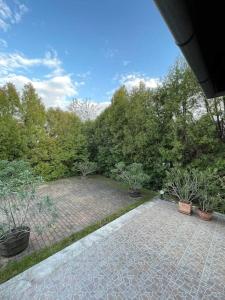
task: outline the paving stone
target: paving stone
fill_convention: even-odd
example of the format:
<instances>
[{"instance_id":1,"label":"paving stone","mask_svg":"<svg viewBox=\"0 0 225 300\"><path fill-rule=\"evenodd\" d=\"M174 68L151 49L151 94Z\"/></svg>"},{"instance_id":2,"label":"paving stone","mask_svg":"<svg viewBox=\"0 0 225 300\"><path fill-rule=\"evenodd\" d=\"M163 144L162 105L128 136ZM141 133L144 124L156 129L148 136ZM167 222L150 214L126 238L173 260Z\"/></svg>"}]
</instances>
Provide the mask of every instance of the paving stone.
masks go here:
<instances>
[{"instance_id":1,"label":"paving stone","mask_svg":"<svg viewBox=\"0 0 225 300\"><path fill-rule=\"evenodd\" d=\"M225 219L219 216L215 216L212 222L204 222L194 215L190 217L179 213L175 204L160 200L156 200L140 206L77 242L59 252L0 286L0 299L6 300L67 299L133 299L172 300L176 299L187 300L225 300L225 243L224 239Z\"/></svg>"},{"instance_id":2,"label":"paving stone","mask_svg":"<svg viewBox=\"0 0 225 300\"><path fill-rule=\"evenodd\" d=\"M52 245L57 241L59 241L75 232L79 231L113 213L120 209L129 205L135 202L135 199L131 198L126 191L117 189L116 187L112 186L111 181L103 177L90 177L85 180L82 180L78 177L68 178L55 181L44 185L40 188L39 193L42 195L49 195L55 202L58 211L59 217L56 221L55 229L45 229L41 236L39 236L32 231L31 232L29 247L22 253L12 258L6 258L0 257L0 267L2 267L10 261L19 260L25 256L44 247ZM41 221L42 224L47 224L48 220L48 214L38 214L36 218L32 217L31 223L31 227L33 227Z\"/></svg>"}]
</instances>

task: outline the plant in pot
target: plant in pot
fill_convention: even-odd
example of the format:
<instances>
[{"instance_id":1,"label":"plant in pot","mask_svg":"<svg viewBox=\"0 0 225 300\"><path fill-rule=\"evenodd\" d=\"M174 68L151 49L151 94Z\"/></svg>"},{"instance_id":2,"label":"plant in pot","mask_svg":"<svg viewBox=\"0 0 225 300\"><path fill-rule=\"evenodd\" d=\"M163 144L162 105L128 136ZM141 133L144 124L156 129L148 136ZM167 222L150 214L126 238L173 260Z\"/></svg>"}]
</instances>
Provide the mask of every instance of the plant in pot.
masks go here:
<instances>
[{"instance_id":1,"label":"plant in pot","mask_svg":"<svg viewBox=\"0 0 225 300\"><path fill-rule=\"evenodd\" d=\"M198 174L197 170L193 169L187 169L187 170L176 167L167 172L167 174L165 184L165 188L166 192L170 197L175 198L178 202L178 211L185 214L190 215L192 211L192 201L196 198L196 194L198 189Z\"/></svg>"},{"instance_id":2,"label":"plant in pot","mask_svg":"<svg viewBox=\"0 0 225 300\"><path fill-rule=\"evenodd\" d=\"M114 178L125 183L129 186L129 195L132 197L138 197L142 196L140 191L144 184L145 183L149 180L149 176L144 172L143 167L141 163L134 163L127 166L126 166L124 162L119 162L119 163L115 165L115 169L114 169L110 172L112 173Z\"/></svg>"},{"instance_id":3,"label":"plant in pot","mask_svg":"<svg viewBox=\"0 0 225 300\"><path fill-rule=\"evenodd\" d=\"M87 159L85 159L85 160L77 162L74 163L73 167L73 171L77 171L81 174L81 178L84 179L86 178L88 174L91 174L97 171L97 163L90 161Z\"/></svg>"},{"instance_id":4,"label":"plant in pot","mask_svg":"<svg viewBox=\"0 0 225 300\"><path fill-rule=\"evenodd\" d=\"M218 208L222 201L220 194L223 188L222 183L221 185L222 182L215 172L214 172L210 170L207 170L203 172L200 172L199 181L199 188L197 194L197 202L198 206L197 213L199 217L203 220L208 221L212 219L213 213Z\"/></svg>"},{"instance_id":5,"label":"plant in pot","mask_svg":"<svg viewBox=\"0 0 225 300\"><path fill-rule=\"evenodd\" d=\"M37 188L42 182L41 178L34 175L28 163L23 161L10 161L2 160L0 163L0 255L7 257L13 256L21 252L27 248L29 241L31 228L39 234L41 234L43 229L47 226L51 226L57 216L57 213L54 205L50 198L46 196L42 197L38 196L36 192ZM37 223L38 218L39 215L39 214L48 213L48 224L43 224ZM36 223L32 228L31 224Z\"/></svg>"}]
</instances>

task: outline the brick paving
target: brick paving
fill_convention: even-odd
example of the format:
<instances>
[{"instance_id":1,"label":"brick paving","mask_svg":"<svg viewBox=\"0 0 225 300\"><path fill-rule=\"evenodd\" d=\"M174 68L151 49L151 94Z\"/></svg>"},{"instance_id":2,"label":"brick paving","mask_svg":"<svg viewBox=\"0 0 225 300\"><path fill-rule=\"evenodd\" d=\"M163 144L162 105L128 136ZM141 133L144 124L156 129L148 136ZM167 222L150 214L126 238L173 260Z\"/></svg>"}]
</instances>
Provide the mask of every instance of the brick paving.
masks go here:
<instances>
[{"instance_id":1,"label":"brick paving","mask_svg":"<svg viewBox=\"0 0 225 300\"><path fill-rule=\"evenodd\" d=\"M105 299L158 300L225 300L225 220L223 216L216 215L211 222L201 221L196 215L190 216L183 215L177 211L177 206L173 203L160 200L156 200L142 205L52 256L0 286L0 299L7 300L34 300L38 299L47 300L67 300L71 299L87 300L91 299L101 300Z\"/></svg>"},{"instance_id":2,"label":"brick paving","mask_svg":"<svg viewBox=\"0 0 225 300\"><path fill-rule=\"evenodd\" d=\"M37 234L31 231L31 236L29 246L25 251L11 258L6 258L0 257L0 267L4 265L9 261L14 260L18 260L27 255L44 247L49 246L59 241L75 232L79 231L92 224L115 212L119 209L127 206L135 201L133 198L129 197L127 191L120 189L117 184L113 184L113 180L100 176L91 176L86 179L75 177L58 180L44 185L40 189L39 193L42 195L49 195L55 202L59 216L56 221L53 228L45 230L39 237ZM47 224L48 220L48 215L38 215L34 218L32 217L31 227L41 222L43 224Z\"/></svg>"}]
</instances>

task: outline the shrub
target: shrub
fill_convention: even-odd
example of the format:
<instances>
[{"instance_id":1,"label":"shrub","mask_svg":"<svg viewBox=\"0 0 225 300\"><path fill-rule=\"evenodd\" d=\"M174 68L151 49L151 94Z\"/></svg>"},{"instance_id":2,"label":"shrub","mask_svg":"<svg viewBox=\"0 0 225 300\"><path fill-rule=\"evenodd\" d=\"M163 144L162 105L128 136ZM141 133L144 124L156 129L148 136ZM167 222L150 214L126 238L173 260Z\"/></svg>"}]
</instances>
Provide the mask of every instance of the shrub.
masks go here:
<instances>
[{"instance_id":1,"label":"shrub","mask_svg":"<svg viewBox=\"0 0 225 300\"><path fill-rule=\"evenodd\" d=\"M149 176L144 172L142 164L138 163L134 163L127 166L126 166L124 162L120 162L114 166L116 167L111 172L112 174L116 179L125 183L129 186L131 190L136 191L140 190L147 181L149 180Z\"/></svg>"},{"instance_id":2,"label":"shrub","mask_svg":"<svg viewBox=\"0 0 225 300\"><path fill-rule=\"evenodd\" d=\"M56 161L46 162L40 161L34 168L34 172L42 177L46 181L56 180L56 179L60 178L65 177L68 172L68 168L61 162L60 161Z\"/></svg>"},{"instance_id":3,"label":"shrub","mask_svg":"<svg viewBox=\"0 0 225 300\"><path fill-rule=\"evenodd\" d=\"M189 203L196 199L196 195L198 190L198 181L199 173L197 170L193 169L187 169L187 170L176 167L167 172L167 174L165 182L165 190L167 194L173 198L177 199L179 201Z\"/></svg>"},{"instance_id":4,"label":"shrub","mask_svg":"<svg viewBox=\"0 0 225 300\"><path fill-rule=\"evenodd\" d=\"M89 161L87 158L86 160L74 163L73 168L74 171L79 171L77 172L81 173L82 177L84 177L84 178L89 174L96 172L97 168L97 163Z\"/></svg>"},{"instance_id":5,"label":"shrub","mask_svg":"<svg viewBox=\"0 0 225 300\"><path fill-rule=\"evenodd\" d=\"M198 184L197 199L199 209L205 212L211 212L215 210L218 210L221 205L223 201L222 200L221 193L223 193L223 182L220 178L216 173L216 172L209 169L205 171L199 172L198 180Z\"/></svg>"},{"instance_id":6,"label":"shrub","mask_svg":"<svg viewBox=\"0 0 225 300\"><path fill-rule=\"evenodd\" d=\"M0 239L4 238L9 233L19 229L22 231L25 226L29 227L29 223L33 216L37 216L37 213L48 212L49 220L48 224L37 224L34 229L39 233L41 233L45 226L51 226L57 216L56 210L50 198L37 196L36 189L42 183L42 179L39 177L34 175L32 170L27 162L21 161L13 161L11 162L4 160L0 162Z\"/></svg>"}]
</instances>

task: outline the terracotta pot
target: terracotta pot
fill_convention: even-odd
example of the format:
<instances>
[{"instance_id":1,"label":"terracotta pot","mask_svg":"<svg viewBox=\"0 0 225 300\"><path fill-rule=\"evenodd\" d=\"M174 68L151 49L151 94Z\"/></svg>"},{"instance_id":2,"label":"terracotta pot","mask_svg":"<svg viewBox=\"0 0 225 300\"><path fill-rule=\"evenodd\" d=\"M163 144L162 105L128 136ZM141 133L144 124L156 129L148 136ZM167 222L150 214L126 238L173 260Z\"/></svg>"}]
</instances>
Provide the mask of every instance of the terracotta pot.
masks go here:
<instances>
[{"instance_id":1,"label":"terracotta pot","mask_svg":"<svg viewBox=\"0 0 225 300\"><path fill-rule=\"evenodd\" d=\"M197 209L197 213L198 215L202 220L209 221L212 219L213 213L214 212L206 212L199 209Z\"/></svg>"},{"instance_id":2,"label":"terracotta pot","mask_svg":"<svg viewBox=\"0 0 225 300\"><path fill-rule=\"evenodd\" d=\"M178 211L182 213L187 215L191 215L192 211L192 203L188 203L179 201L178 206Z\"/></svg>"},{"instance_id":3,"label":"terracotta pot","mask_svg":"<svg viewBox=\"0 0 225 300\"><path fill-rule=\"evenodd\" d=\"M14 256L15 255L21 252L27 248L29 243L30 232L30 228L26 226L22 226L24 227L19 227L8 232L6 234L4 238L0 239L0 255L6 257Z\"/></svg>"}]
</instances>

